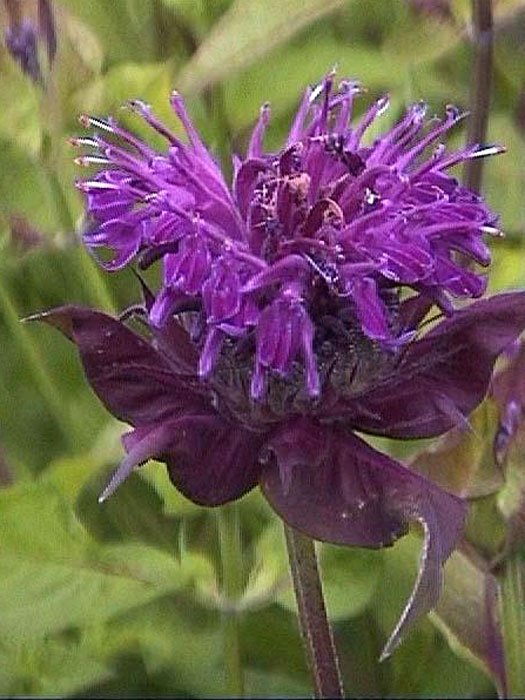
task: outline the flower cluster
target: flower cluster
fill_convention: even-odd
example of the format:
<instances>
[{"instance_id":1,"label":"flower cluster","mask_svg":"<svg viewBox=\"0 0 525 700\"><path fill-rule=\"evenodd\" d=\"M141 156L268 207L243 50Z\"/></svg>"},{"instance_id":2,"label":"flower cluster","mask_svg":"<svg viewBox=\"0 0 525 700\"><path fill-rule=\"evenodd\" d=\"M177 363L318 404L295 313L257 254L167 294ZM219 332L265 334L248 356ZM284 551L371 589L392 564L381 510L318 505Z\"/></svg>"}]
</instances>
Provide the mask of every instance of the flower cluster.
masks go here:
<instances>
[{"instance_id":1,"label":"flower cluster","mask_svg":"<svg viewBox=\"0 0 525 700\"><path fill-rule=\"evenodd\" d=\"M348 122L359 86L344 82L334 95L330 77L315 92L307 91L282 153L266 154L261 142L270 112L264 105L244 161L236 160L232 192L193 128L179 94L172 94L171 104L185 127L190 141L188 146L155 120L146 104L134 101L131 106L169 141L166 154L157 154L113 123L83 116L83 123L106 133L74 142L95 147L97 154L79 157L80 164L102 163L108 167L91 180L79 182L95 225L85 236L86 246L113 248L114 256L104 267L120 269L138 255L143 267L162 257L164 283L149 312L150 323L160 328L178 310L197 304L202 313L203 335L199 366L200 377L211 375L225 343L238 344L253 334L256 348L250 395L256 400L264 397L269 375L290 376L299 357L302 361L308 395L318 397L335 353L325 349L334 336L354 332L383 347L401 346L411 336L396 312L400 288L407 285L451 314L450 296L478 297L484 292L486 279L458 264L452 254L456 250L486 266L491 256L482 238L485 233L498 234L494 217L480 199L444 173L461 160L498 152L497 148L481 149L476 146L450 155L438 144L429 160L420 159L425 149L462 118L454 107L423 136L426 106L416 103L396 126L368 147L362 143L366 130L389 105L385 97L375 102L353 129ZM108 133L121 138L118 146L107 138ZM314 331L325 323L323 335Z\"/></svg>"},{"instance_id":2,"label":"flower cluster","mask_svg":"<svg viewBox=\"0 0 525 700\"><path fill-rule=\"evenodd\" d=\"M135 100L129 106L167 141L165 152L158 152L114 121L83 116L81 120L94 134L73 139L73 144L93 150L77 159L80 164L103 166L95 176L77 183L86 196L90 225L84 240L89 249L112 251L99 261L109 271L137 262L139 268L162 264L162 285L154 292L143 283L143 316L149 337L132 332L124 322L85 308L65 307L40 316L63 331L79 348L87 378L111 413L134 427L123 439L127 454L101 498L106 499L136 466L153 457L165 461L173 484L196 504L217 505L237 498L258 484L272 506L285 521L319 540L375 548L393 543L413 520L424 526L425 542L415 589L384 653L391 653L406 625L437 602L444 562L457 542L465 515L465 503L364 442L353 430L397 438L420 438L438 435L463 422L485 395L496 357L525 327L525 293L515 292L480 300L456 311L452 299L480 297L487 280L464 259L486 267L491 259L483 236L499 234L495 218L480 197L461 186L447 171L461 161L497 153L502 149L475 144L450 154L440 140L463 116L450 106L444 118L427 121L425 104L415 103L392 128L368 143L365 132L389 106L386 97L375 101L358 121L352 124L352 107L361 90L357 82L343 82L335 89L332 74L303 97L282 151L268 154L262 143L270 112L264 105L243 158L235 157L231 188L191 122L180 94L172 93L171 104L188 137L183 141L153 115L148 106ZM434 305L446 317L422 335L422 321Z\"/></svg>"}]
</instances>

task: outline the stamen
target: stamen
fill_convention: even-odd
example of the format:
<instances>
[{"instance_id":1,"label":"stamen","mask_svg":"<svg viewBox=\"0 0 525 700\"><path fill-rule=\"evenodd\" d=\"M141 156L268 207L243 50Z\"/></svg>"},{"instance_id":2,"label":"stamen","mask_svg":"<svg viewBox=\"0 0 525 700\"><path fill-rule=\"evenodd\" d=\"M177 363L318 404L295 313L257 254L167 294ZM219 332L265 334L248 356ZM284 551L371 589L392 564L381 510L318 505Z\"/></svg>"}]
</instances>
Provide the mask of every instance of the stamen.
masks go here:
<instances>
[{"instance_id":1,"label":"stamen","mask_svg":"<svg viewBox=\"0 0 525 700\"><path fill-rule=\"evenodd\" d=\"M72 146L77 147L89 147L98 148L98 142L94 139L90 137L72 137L68 139L68 143Z\"/></svg>"},{"instance_id":2,"label":"stamen","mask_svg":"<svg viewBox=\"0 0 525 700\"><path fill-rule=\"evenodd\" d=\"M503 238L505 236L504 232L499 229L496 227L491 226L487 225L482 225L479 230L483 233L491 236L499 238Z\"/></svg>"},{"instance_id":3,"label":"stamen","mask_svg":"<svg viewBox=\"0 0 525 700\"><path fill-rule=\"evenodd\" d=\"M84 114L80 114L78 118L81 125L87 128L97 128L107 132L114 134L115 133L113 128L107 121Z\"/></svg>"},{"instance_id":4,"label":"stamen","mask_svg":"<svg viewBox=\"0 0 525 700\"><path fill-rule=\"evenodd\" d=\"M112 190L122 190L121 186L116 184L110 183L103 181L97 181L93 180L89 181L77 180L74 185L80 190L84 192L89 193L91 189Z\"/></svg>"},{"instance_id":5,"label":"stamen","mask_svg":"<svg viewBox=\"0 0 525 700\"><path fill-rule=\"evenodd\" d=\"M488 147L481 148L468 156L468 159L472 159L501 154L502 153L506 152L506 148L502 146L498 145L486 146Z\"/></svg>"},{"instance_id":6,"label":"stamen","mask_svg":"<svg viewBox=\"0 0 525 700\"><path fill-rule=\"evenodd\" d=\"M81 156L74 159L74 163L80 166L84 167L88 167L91 165L96 164L107 165L112 164L110 160L102 156L91 156Z\"/></svg>"}]
</instances>

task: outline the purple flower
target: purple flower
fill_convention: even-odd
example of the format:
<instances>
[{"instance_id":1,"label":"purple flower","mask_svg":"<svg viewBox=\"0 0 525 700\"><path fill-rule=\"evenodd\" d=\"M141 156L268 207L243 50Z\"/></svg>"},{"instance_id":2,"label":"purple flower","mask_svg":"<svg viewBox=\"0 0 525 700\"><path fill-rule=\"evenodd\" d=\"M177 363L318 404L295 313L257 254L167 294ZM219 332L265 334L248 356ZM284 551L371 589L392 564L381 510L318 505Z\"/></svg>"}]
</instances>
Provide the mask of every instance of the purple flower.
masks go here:
<instances>
[{"instance_id":1,"label":"purple flower","mask_svg":"<svg viewBox=\"0 0 525 700\"><path fill-rule=\"evenodd\" d=\"M122 322L88 309L67 306L39 316L58 328L78 346L88 380L109 411L134 429L123 438L127 455L100 498L108 498L135 467L152 457L165 461L174 485L193 502L213 506L233 500L259 484L271 505L286 522L317 539L348 545L380 547L392 544L414 520L423 526L425 541L415 589L384 652L390 654L407 625L437 602L443 565L458 540L465 515L465 503L364 442L354 431L404 439L436 436L463 422L485 395L497 355L525 328L525 292L502 294L455 310L451 299L479 297L485 289L485 277L458 262L456 252L486 267L491 259L483 235L497 234L496 219L479 197L461 186L446 170L462 161L499 152L500 148L475 145L449 154L439 140L462 116L450 107L443 119L426 124L424 104L413 105L395 126L368 145L364 140L366 129L389 106L385 97L375 102L355 125L350 124L353 101L360 91L357 83L343 82L335 92L331 75L317 88L306 92L281 152L267 153L262 146L270 109L264 105L243 159L236 158L231 189L196 132L177 93L172 94L172 105L187 133L188 143L182 142L139 101L130 106L168 142L160 154L112 121L83 116L82 123L95 129L93 136L74 139L74 144L95 149L77 162L104 166L95 176L77 184L86 195L91 224L84 241L91 249L110 248L113 256L101 264L114 271L136 259L142 268L160 261L163 283L155 294L143 285L148 336L138 336ZM422 334L422 320L435 304L447 317Z\"/></svg>"}]
</instances>

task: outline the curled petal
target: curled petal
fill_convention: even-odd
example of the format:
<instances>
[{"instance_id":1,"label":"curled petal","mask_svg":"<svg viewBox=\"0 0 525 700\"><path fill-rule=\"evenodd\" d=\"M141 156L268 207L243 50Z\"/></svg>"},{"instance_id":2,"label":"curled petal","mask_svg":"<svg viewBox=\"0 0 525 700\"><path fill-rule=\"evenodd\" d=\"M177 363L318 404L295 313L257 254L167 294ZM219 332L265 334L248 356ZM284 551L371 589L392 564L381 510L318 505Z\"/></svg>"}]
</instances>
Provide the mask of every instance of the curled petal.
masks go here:
<instances>
[{"instance_id":1,"label":"curled petal","mask_svg":"<svg viewBox=\"0 0 525 700\"><path fill-rule=\"evenodd\" d=\"M267 448L275 457L269 460L261 476L261 487L270 504L287 523L314 538L336 544L362 546L375 548L390 545L406 531L409 522L418 521L423 527L425 538L417 577L414 589L400 619L383 652L383 659L391 654L404 632L417 618L430 610L437 602L441 588L443 564L451 553L460 535L466 513L465 501L442 490L426 479L383 454L376 451L355 435L314 423L305 419L279 429L268 441Z\"/></svg>"},{"instance_id":2,"label":"curled petal","mask_svg":"<svg viewBox=\"0 0 525 700\"><path fill-rule=\"evenodd\" d=\"M162 454L173 438L173 426L169 423L163 423L158 426L145 429L138 429L124 436L123 440L128 449L127 454L98 498L99 504L107 500L130 475L135 467L156 456Z\"/></svg>"}]
</instances>

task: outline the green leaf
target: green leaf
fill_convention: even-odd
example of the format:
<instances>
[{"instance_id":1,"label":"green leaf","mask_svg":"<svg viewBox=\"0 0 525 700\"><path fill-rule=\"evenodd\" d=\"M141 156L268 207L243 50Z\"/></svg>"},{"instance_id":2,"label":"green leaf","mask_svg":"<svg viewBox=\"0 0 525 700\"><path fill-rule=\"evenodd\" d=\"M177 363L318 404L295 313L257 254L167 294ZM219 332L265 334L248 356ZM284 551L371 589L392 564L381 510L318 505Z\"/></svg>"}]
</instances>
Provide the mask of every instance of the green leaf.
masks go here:
<instances>
[{"instance_id":1,"label":"green leaf","mask_svg":"<svg viewBox=\"0 0 525 700\"><path fill-rule=\"evenodd\" d=\"M79 519L93 537L102 542L123 542L130 541L141 542L156 547L174 555L178 552L179 518L167 515L161 498L152 486L141 478L139 470L129 476L113 496L102 504L98 504L98 497L109 480L115 466L110 469L104 468L96 471L80 490L75 505L75 511ZM159 470L166 468L157 463L154 467Z\"/></svg>"},{"instance_id":2,"label":"green leaf","mask_svg":"<svg viewBox=\"0 0 525 700\"><path fill-rule=\"evenodd\" d=\"M100 545L90 537L75 518L72 511L53 485L43 482L11 488L0 493L0 545L2 552L0 563L0 614L4 633L17 638L33 637L75 626L99 623L118 613L190 584L201 569L201 564L186 556L182 565L169 555L156 549L133 543L108 546Z\"/></svg>"},{"instance_id":3,"label":"green leaf","mask_svg":"<svg viewBox=\"0 0 525 700\"><path fill-rule=\"evenodd\" d=\"M202 607L186 596L177 595L156 600L119 616L101 628L88 631L89 645L97 656L108 659L122 658L132 653L137 655L147 674L150 684L154 678L162 677L169 696L220 697L224 694L223 648L219 612ZM127 685L128 681L124 677L121 681Z\"/></svg>"},{"instance_id":4,"label":"green leaf","mask_svg":"<svg viewBox=\"0 0 525 700\"><path fill-rule=\"evenodd\" d=\"M197 51L178 76L177 85L181 92L189 94L199 92L232 74L247 67L318 19L334 11L345 4L344 0L266 0L262 3L258 0L236 0L214 26Z\"/></svg>"}]
</instances>

